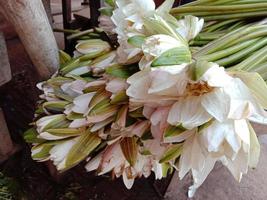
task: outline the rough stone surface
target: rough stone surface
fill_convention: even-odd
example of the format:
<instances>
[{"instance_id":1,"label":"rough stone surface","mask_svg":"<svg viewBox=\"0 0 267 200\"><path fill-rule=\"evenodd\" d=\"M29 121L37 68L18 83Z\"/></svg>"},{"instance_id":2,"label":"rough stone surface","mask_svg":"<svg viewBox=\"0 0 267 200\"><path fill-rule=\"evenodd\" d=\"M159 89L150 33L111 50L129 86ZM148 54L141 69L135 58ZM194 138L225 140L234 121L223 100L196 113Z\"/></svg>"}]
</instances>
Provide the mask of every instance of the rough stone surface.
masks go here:
<instances>
[{"instance_id":1,"label":"rough stone surface","mask_svg":"<svg viewBox=\"0 0 267 200\"><path fill-rule=\"evenodd\" d=\"M235 180L231 174L222 164L218 163L213 170L201 187L197 191L193 199L192 200L267 200L267 134L266 126L254 125L256 131L261 145L261 151L260 160L256 169L248 171L248 174L244 174L240 184ZM179 181L177 172L175 173L165 196L167 200L188 200L187 193L189 187L192 183L191 175L187 175L182 181Z\"/></svg>"},{"instance_id":2,"label":"rough stone surface","mask_svg":"<svg viewBox=\"0 0 267 200\"><path fill-rule=\"evenodd\" d=\"M13 146L12 141L10 137L8 128L7 127L3 112L1 108L0 109L0 162L7 158L10 153L12 152L13 148Z\"/></svg>"},{"instance_id":3,"label":"rough stone surface","mask_svg":"<svg viewBox=\"0 0 267 200\"><path fill-rule=\"evenodd\" d=\"M3 33L1 31L0 33L0 86L6 83L11 80L11 73L10 66L8 58L6 45Z\"/></svg>"}]
</instances>

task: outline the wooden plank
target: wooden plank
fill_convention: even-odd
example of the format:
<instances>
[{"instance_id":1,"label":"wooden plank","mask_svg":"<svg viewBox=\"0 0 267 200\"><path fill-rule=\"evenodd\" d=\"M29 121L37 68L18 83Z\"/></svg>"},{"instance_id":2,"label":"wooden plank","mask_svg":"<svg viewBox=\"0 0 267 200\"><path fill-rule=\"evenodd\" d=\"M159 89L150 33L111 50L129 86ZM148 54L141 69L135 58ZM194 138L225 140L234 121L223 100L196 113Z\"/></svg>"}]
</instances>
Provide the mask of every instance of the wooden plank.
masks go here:
<instances>
[{"instance_id":1,"label":"wooden plank","mask_svg":"<svg viewBox=\"0 0 267 200\"><path fill-rule=\"evenodd\" d=\"M13 25L32 61L35 66L38 73L43 80L49 77L58 69L59 63L58 51L57 44L44 8L41 0L10 0L8 1L0 1L0 6L3 13L6 17Z\"/></svg>"},{"instance_id":2,"label":"wooden plank","mask_svg":"<svg viewBox=\"0 0 267 200\"><path fill-rule=\"evenodd\" d=\"M10 63L9 65L7 50L5 41L4 36L2 32L0 32L0 64L0 86L6 83L11 80L11 76Z\"/></svg>"}]
</instances>

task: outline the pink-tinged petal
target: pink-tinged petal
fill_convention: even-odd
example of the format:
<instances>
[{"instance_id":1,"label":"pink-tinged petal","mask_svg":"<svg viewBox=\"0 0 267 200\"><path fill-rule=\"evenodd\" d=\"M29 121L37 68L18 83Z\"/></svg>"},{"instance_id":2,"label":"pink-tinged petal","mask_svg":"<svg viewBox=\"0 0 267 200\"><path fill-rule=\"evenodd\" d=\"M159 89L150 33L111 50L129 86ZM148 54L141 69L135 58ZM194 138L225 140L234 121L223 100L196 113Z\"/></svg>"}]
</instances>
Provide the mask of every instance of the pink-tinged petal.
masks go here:
<instances>
[{"instance_id":1,"label":"pink-tinged petal","mask_svg":"<svg viewBox=\"0 0 267 200\"><path fill-rule=\"evenodd\" d=\"M93 171L97 169L98 169L98 168L100 164L102 159L103 153L101 153L99 154L88 162L85 167L85 168L88 172Z\"/></svg>"},{"instance_id":2,"label":"pink-tinged petal","mask_svg":"<svg viewBox=\"0 0 267 200\"><path fill-rule=\"evenodd\" d=\"M110 92L114 94L115 93L117 93L128 88L128 85L124 79L114 78L116 79L113 79L106 84L106 88L105 89Z\"/></svg>"},{"instance_id":3,"label":"pink-tinged petal","mask_svg":"<svg viewBox=\"0 0 267 200\"><path fill-rule=\"evenodd\" d=\"M102 160L100 166L100 171L99 175L102 175L112 170L114 167L124 165L125 161L125 159L121 150L119 143L116 143L112 145L107 147L103 154Z\"/></svg>"},{"instance_id":4,"label":"pink-tinged petal","mask_svg":"<svg viewBox=\"0 0 267 200\"><path fill-rule=\"evenodd\" d=\"M131 134L140 137L147 131L150 126L150 122L148 120L144 120L146 121L139 122L134 125L131 131Z\"/></svg>"},{"instance_id":5,"label":"pink-tinged petal","mask_svg":"<svg viewBox=\"0 0 267 200\"><path fill-rule=\"evenodd\" d=\"M153 140L148 140L144 142L144 145L145 149L149 151L152 155L158 159L160 159L162 157L166 150L169 145L165 144L161 144L161 142L160 141L156 139L151 139Z\"/></svg>"},{"instance_id":6,"label":"pink-tinged petal","mask_svg":"<svg viewBox=\"0 0 267 200\"><path fill-rule=\"evenodd\" d=\"M150 119L151 116L156 109L155 107L150 107L149 105L145 105L143 109L143 115L148 119Z\"/></svg>"},{"instance_id":7,"label":"pink-tinged petal","mask_svg":"<svg viewBox=\"0 0 267 200\"><path fill-rule=\"evenodd\" d=\"M87 83L85 87L88 88L88 87L101 86L106 84L106 80L97 80L95 81L94 81Z\"/></svg>"},{"instance_id":8,"label":"pink-tinged petal","mask_svg":"<svg viewBox=\"0 0 267 200\"><path fill-rule=\"evenodd\" d=\"M160 128L160 124L156 125L151 125L151 131L153 138L159 141L162 141L164 132L164 128L162 131Z\"/></svg>"},{"instance_id":9,"label":"pink-tinged petal","mask_svg":"<svg viewBox=\"0 0 267 200\"><path fill-rule=\"evenodd\" d=\"M156 125L161 122L164 121L168 120L167 119L167 117L169 113L170 107L160 107L156 109L153 113L150 118L152 125Z\"/></svg>"}]
</instances>

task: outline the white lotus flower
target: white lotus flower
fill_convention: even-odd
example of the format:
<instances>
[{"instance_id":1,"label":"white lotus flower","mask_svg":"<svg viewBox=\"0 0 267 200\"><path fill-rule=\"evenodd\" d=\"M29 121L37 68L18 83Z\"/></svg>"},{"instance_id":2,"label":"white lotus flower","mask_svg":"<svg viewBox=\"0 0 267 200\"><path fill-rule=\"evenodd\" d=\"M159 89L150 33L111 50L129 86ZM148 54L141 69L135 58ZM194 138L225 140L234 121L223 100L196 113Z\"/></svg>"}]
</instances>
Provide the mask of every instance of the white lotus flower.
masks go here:
<instances>
[{"instance_id":1,"label":"white lotus flower","mask_svg":"<svg viewBox=\"0 0 267 200\"><path fill-rule=\"evenodd\" d=\"M66 158L68 154L71 149L76 143L79 139L79 137L76 137L76 138L57 144L49 151L50 155L50 160L52 160L54 165L56 166L58 171L65 169L66 165L65 167Z\"/></svg>"},{"instance_id":2,"label":"white lotus flower","mask_svg":"<svg viewBox=\"0 0 267 200\"><path fill-rule=\"evenodd\" d=\"M177 26L176 31L184 38L188 41L189 41L195 38L199 33L202 29L204 25L204 20L201 18L200 20L198 17L187 15L189 16L185 16L184 19L178 20L177 22Z\"/></svg>"},{"instance_id":3,"label":"white lotus flower","mask_svg":"<svg viewBox=\"0 0 267 200\"><path fill-rule=\"evenodd\" d=\"M64 114L58 114L56 115L47 116L40 118L40 119L36 121L37 131L39 133L40 133L47 129L47 128L51 128L51 126L54 126L61 123L62 122L66 120L64 119L66 119Z\"/></svg>"},{"instance_id":4,"label":"white lotus flower","mask_svg":"<svg viewBox=\"0 0 267 200\"><path fill-rule=\"evenodd\" d=\"M86 166L86 170L88 171L92 171L98 169L98 175L102 175L107 173L111 171L113 171L116 177L121 177L122 175L125 186L129 189L133 186L134 181L136 177L139 177L143 175L147 178L149 176L153 167L152 164L152 160L149 156L144 156L138 153L135 165L134 166L130 166L124 156L120 146L118 142L107 147L107 149L96 157L89 161L87 165Z\"/></svg>"},{"instance_id":5,"label":"white lotus flower","mask_svg":"<svg viewBox=\"0 0 267 200\"><path fill-rule=\"evenodd\" d=\"M82 94L83 94L83 90L85 89L87 82L83 80L75 80L75 81L68 83L64 83L61 87L62 91L67 94L71 96L72 97L76 97Z\"/></svg>"},{"instance_id":6,"label":"white lotus flower","mask_svg":"<svg viewBox=\"0 0 267 200\"><path fill-rule=\"evenodd\" d=\"M44 82L41 82L36 85L38 89L43 91L43 95L42 93L39 97L42 99L44 99L48 101L55 101L59 100L54 93L55 92L53 87L46 83L46 81L42 81Z\"/></svg>"},{"instance_id":7,"label":"white lotus flower","mask_svg":"<svg viewBox=\"0 0 267 200\"><path fill-rule=\"evenodd\" d=\"M255 97L249 90L249 89L240 79L232 77L223 70L225 69L214 63L203 63L197 67L198 68L200 75L197 82L189 82L184 97L181 97L172 107L168 118L168 122L173 125L181 124L186 128L191 129L201 125L214 118L222 123L228 119L249 119L254 116L261 116L262 118L266 118L265 112L261 105L260 106ZM200 69L205 66L204 72Z\"/></svg>"},{"instance_id":8,"label":"white lotus flower","mask_svg":"<svg viewBox=\"0 0 267 200\"><path fill-rule=\"evenodd\" d=\"M151 103L155 105L166 105L164 106L170 105L181 96L184 92L186 88L188 80L188 74L187 76L188 67L185 65L175 65L171 66L168 66L144 70L136 73L126 80L130 85L127 91L127 95L131 98L131 102L141 102L145 104L147 103Z\"/></svg>"},{"instance_id":9,"label":"white lotus flower","mask_svg":"<svg viewBox=\"0 0 267 200\"><path fill-rule=\"evenodd\" d=\"M255 133L250 125L244 120L230 120L224 123L221 123L217 121L213 121L205 128L201 129L199 133L196 133L187 138L184 144L179 164L179 177L182 179L190 170L192 172L194 183L189 189L188 196L192 197L197 189L204 181L215 165L216 161L221 161L230 171L236 179L239 182L243 173L247 173L248 167L255 167L258 161L259 155L259 144Z\"/></svg>"},{"instance_id":10,"label":"white lotus flower","mask_svg":"<svg viewBox=\"0 0 267 200\"><path fill-rule=\"evenodd\" d=\"M144 54L144 55L139 64L140 69L143 70L143 69L151 67L152 61L160 56L165 52L167 51L175 48L188 49L188 46L184 42L174 38L168 35L160 34L156 35L154 35L149 37L145 39L144 43L142 45L142 50Z\"/></svg>"},{"instance_id":11,"label":"white lotus flower","mask_svg":"<svg viewBox=\"0 0 267 200\"><path fill-rule=\"evenodd\" d=\"M89 104L91 100L95 94L95 92L93 92L89 93L83 94L79 96L74 99L73 104L72 111L76 113L83 114L84 114L88 113L89 109Z\"/></svg>"},{"instance_id":12,"label":"white lotus flower","mask_svg":"<svg viewBox=\"0 0 267 200\"><path fill-rule=\"evenodd\" d=\"M119 63L125 63L129 64L138 61L142 52L140 48L132 45L128 43L128 39L134 36L147 35L147 32L144 27L144 18L153 15L153 13L157 13L159 15L163 16L167 15L173 4L174 0L168 0L163 3L156 11L155 8L155 4L153 0L148 0L144 1L138 0L122 0L120 1L116 1L117 9L115 9L111 18L116 27L114 30L118 35L118 41L120 45L118 49L118 57Z\"/></svg>"}]
</instances>

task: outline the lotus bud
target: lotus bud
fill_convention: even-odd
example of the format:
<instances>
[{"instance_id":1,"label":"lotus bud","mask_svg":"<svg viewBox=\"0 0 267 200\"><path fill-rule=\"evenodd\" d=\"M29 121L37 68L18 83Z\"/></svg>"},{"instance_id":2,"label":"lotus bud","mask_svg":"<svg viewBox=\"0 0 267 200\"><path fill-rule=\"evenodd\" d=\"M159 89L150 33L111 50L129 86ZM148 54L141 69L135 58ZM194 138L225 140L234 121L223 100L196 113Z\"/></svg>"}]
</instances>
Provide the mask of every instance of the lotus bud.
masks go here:
<instances>
[{"instance_id":1,"label":"lotus bud","mask_svg":"<svg viewBox=\"0 0 267 200\"><path fill-rule=\"evenodd\" d=\"M91 59L103 54L104 53L110 51L110 47L111 48L108 42L98 39L90 39L92 40L83 41L77 44L76 47L75 47L78 52L87 55L85 56L87 59Z\"/></svg>"}]
</instances>

